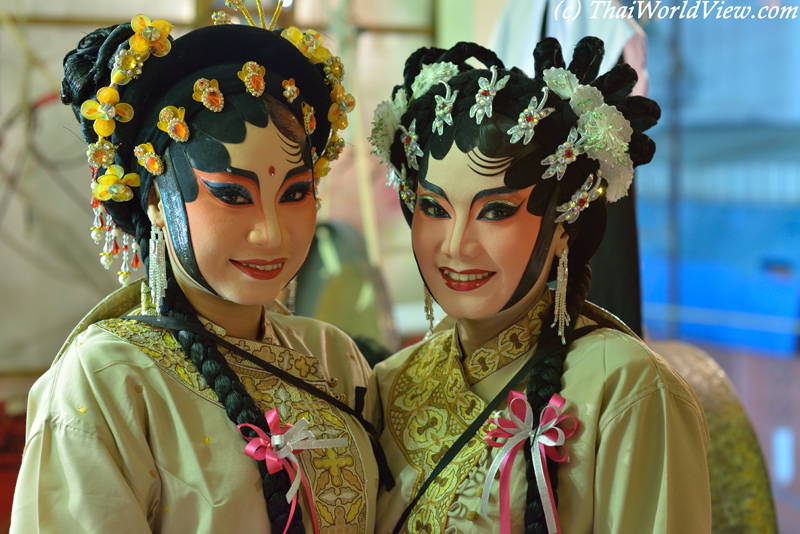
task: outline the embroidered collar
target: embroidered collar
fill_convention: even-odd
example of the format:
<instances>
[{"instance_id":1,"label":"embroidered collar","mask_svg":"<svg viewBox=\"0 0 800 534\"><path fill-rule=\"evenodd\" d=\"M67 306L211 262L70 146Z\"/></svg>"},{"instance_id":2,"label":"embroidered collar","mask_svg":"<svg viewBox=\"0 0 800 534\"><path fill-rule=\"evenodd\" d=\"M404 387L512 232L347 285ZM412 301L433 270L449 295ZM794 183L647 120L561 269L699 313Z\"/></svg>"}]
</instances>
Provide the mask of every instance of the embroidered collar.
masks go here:
<instances>
[{"instance_id":1,"label":"embroidered collar","mask_svg":"<svg viewBox=\"0 0 800 534\"><path fill-rule=\"evenodd\" d=\"M271 322L268 317L266 309L262 310L261 326L260 331L262 334L260 339L255 341L266 344L279 344ZM231 340L237 340L241 339L233 336L228 336L226 330L222 327L199 315L198 317L205 329L222 338L227 338ZM249 341L253 340L245 340Z\"/></svg>"},{"instance_id":2,"label":"embroidered collar","mask_svg":"<svg viewBox=\"0 0 800 534\"><path fill-rule=\"evenodd\" d=\"M537 342L542 329L543 318L552 305L551 291L544 291L541 299L521 320L504 330L497 336L463 359L463 370L470 385L477 383L529 351ZM461 360L458 330L454 328L450 351L457 361Z\"/></svg>"}]
</instances>

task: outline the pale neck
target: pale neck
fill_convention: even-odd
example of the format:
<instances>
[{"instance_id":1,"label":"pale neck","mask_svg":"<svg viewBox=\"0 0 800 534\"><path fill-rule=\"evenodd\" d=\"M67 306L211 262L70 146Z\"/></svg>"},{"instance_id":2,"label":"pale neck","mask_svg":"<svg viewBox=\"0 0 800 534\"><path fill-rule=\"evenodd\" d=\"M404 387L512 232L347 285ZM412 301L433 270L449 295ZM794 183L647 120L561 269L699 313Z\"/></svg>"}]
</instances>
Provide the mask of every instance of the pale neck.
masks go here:
<instances>
[{"instance_id":1,"label":"pale neck","mask_svg":"<svg viewBox=\"0 0 800 534\"><path fill-rule=\"evenodd\" d=\"M244 305L225 300L211 294L191 281L187 281L176 273L175 279L189 302L195 310L197 314L223 328L228 336L257 341L261 341L260 337L263 318L263 305Z\"/></svg>"}]
</instances>

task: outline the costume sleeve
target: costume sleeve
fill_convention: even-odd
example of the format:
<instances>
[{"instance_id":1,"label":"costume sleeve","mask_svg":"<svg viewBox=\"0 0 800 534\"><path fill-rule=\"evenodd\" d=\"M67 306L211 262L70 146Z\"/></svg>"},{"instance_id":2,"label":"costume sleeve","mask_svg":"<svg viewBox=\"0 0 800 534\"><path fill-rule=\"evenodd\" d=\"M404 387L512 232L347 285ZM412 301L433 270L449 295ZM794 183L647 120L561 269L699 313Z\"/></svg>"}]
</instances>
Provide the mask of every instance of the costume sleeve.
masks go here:
<instances>
[{"instance_id":1,"label":"costume sleeve","mask_svg":"<svg viewBox=\"0 0 800 534\"><path fill-rule=\"evenodd\" d=\"M107 447L97 436L83 430L51 422L43 422L28 441L15 493L10 534L81 532L89 534L114 533L150 533L143 497L131 486Z\"/></svg>"},{"instance_id":2,"label":"costume sleeve","mask_svg":"<svg viewBox=\"0 0 800 534\"><path fill-rule=\"evenodd\" d=\"M663 385L633 400L609 419L599 430L594 492L595 496L594 533L615 533L650 532L658 534L709 533L711 529L711 513L709 479L706 461L707 446L705 421L693 396L688 390L676 391Z\"/></svg>"},{"instance_id":3,"label":"costume sleeve","mask_svg":"<svg viewBox=\"0 0 800 534\"><path fill-rule=\"evenodd\" d=\"M125 393L133 388L123 386L131 372L129 367L108 364L111 354L131 350L127 344L110 342L98 329L91 334L84 333L34 386L29 395L27 440L12 507L11 534L24 534L77 532L90 534L115 532L128 534L151 533L148 518L155 514L160 498L158 473L146 438L146 417L139 401Z\"/></svg>"}]
</instances>

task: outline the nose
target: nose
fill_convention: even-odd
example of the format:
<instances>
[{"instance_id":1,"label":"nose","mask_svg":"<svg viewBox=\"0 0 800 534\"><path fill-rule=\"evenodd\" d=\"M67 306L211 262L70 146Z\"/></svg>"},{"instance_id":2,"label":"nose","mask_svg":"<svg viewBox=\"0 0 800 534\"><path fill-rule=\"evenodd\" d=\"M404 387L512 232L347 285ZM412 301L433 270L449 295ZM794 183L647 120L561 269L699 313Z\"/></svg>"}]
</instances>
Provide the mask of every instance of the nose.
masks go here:
<instances>
[{"instance_id":1,"label":"nose","mask_svg":"<svg viewBox=\"0 0 800 534\"><path fill-rule=\"evenodd\" d=\"M281 245L282 237L280 222L274 207L271 206L264 210L263 217L256 221L253 225L248 235L248 241L252 243L274 248Z\"/></svg>"},{"instance_id":2,"label":"nose","mask_svg":"<svg viewBox=\"0 0 800 534\"><path fill-rule=\"evenodd\" d=\"M469 256L473 250L474 238L472 230L467 223L466 217L452 219L449 238L445 239L444 245L445 253L454 258L459 258Z\"/></svg>"}]
</instances>

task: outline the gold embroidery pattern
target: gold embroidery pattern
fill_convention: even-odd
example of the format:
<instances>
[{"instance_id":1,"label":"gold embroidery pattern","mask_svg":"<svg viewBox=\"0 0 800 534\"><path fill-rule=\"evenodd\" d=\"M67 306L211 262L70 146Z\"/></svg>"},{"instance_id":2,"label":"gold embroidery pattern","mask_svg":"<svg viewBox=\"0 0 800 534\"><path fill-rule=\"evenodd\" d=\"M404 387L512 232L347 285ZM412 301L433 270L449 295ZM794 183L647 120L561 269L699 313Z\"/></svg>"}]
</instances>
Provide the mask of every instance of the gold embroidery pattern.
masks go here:
<instances>
[{"instance_id":1,"label":"gold embroidery pattern","mask_svg":"<svg viewBox=\"0 0 800 534\"><path fill-rule=\"evenodd\" d=\"M218 404L217 396L207 384L201 374L197 372L191 361L186 359L179 344L168 330L154 327L134 320L125 320L113 318L101 321L95 324L100 328L111 334L116 336L139 348L169 374L176 378L185 385L205 398Z\"/></svg>"},{"instance_id":2,"label":"gold embroidery pattern","mask_svg":"<svg viewBox=\"0 0 800 534\"><path fill-rule=\"evenodd\" d=\"M483 400L470 391L456 351L451 351L453 334L443 334L433 338L413 355L395 380L389 400L389 428L408 462L418 473L414 488L414 495L448 449L485 407ZM446 526L448 510L456 496L456 490L479 460L486 444L481 436L494 425L487 421L429 487L410 515L404 529L409 532L443 532Z\"/></svg>"},{"instance_id":3,"label":"gold embroidery pattern","mask_svg":"<svg viewBox=\"0 0 800 534\"><path fill-rule=\"evenodd\" d=\"M526 315L523 319L505 330L497 337L493 339L464 359L464 368L469 384L473 385L511 362L528 351L533 343L538 339L542 329L543 318L552 305L552 299L550 291L545 291L541 299Z\"/></svg>"},{"instance_id":4,"label":"gold embroidery pattern","mask_svg":"<svg viewBox=\"0 0 800 534\"><path fill-rule=\"evenodd\" d=\"M312 490L321 534L339 533L342 523L352 527L354 532L365 532L367 522L365 472L355 441L350 434L346 420L337 409L307 392L297 388L223 348L221 351L248 391L264 411L277 407L282 424L291 423L305 417L311 423L310 428L317 438L348 437L348 446L331 449L310 449L297 455ZM168 331L131 320L110 319L96 324L103 329L140 348L168 373L208 399L218 404L218 399L190 361L186 360L178 343ZM328 380L323 376L317 359L286 348L226 336L227 341L333 395L327 387ZM209 323L205 327L216 333L222 332ZM339 400L346 402L345 395L334 395Z\"/></svg>"}]
</instances>

